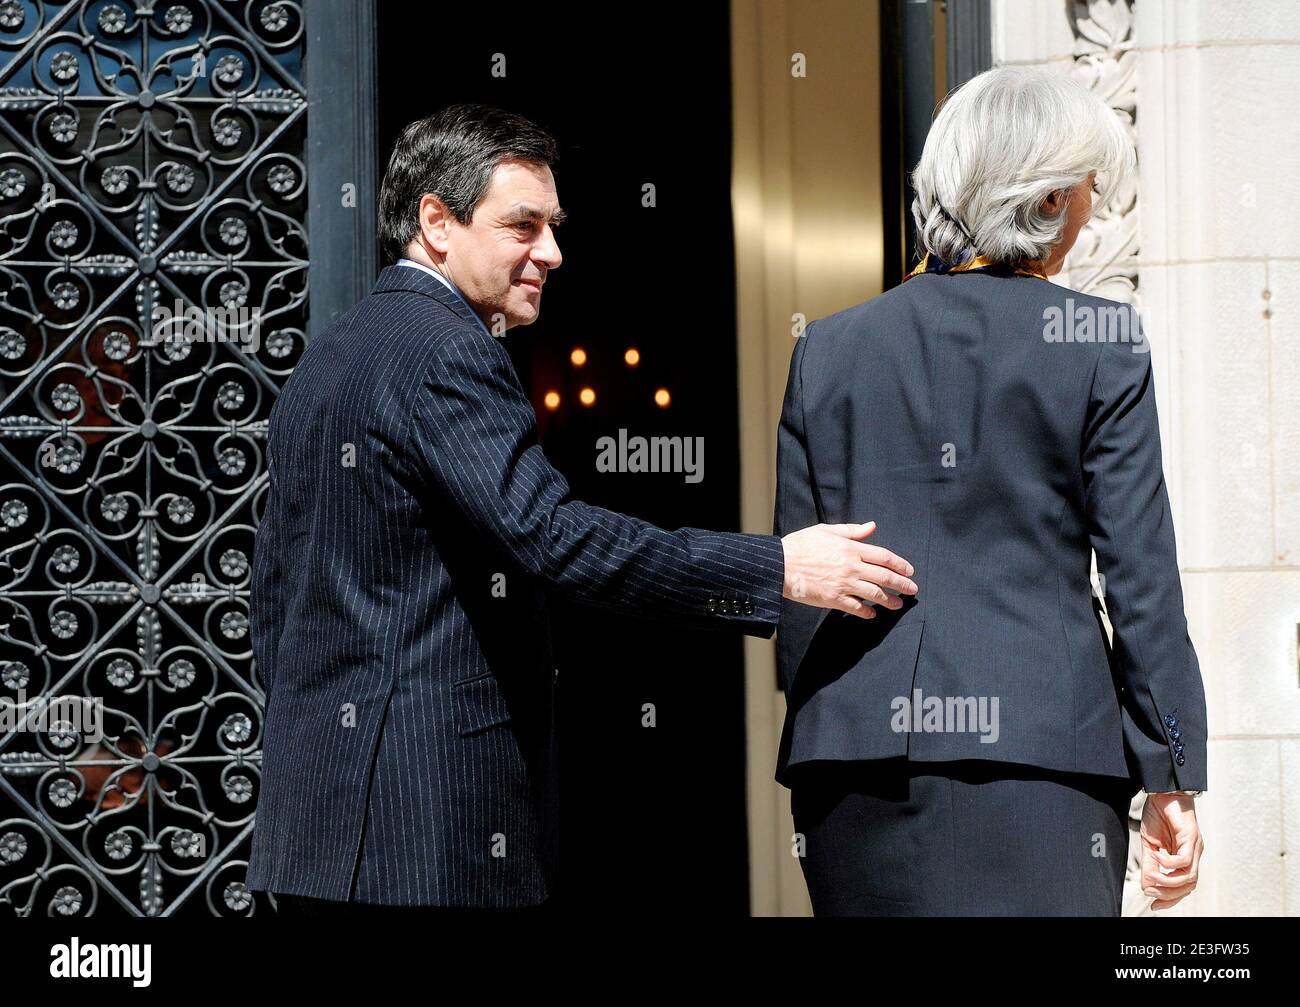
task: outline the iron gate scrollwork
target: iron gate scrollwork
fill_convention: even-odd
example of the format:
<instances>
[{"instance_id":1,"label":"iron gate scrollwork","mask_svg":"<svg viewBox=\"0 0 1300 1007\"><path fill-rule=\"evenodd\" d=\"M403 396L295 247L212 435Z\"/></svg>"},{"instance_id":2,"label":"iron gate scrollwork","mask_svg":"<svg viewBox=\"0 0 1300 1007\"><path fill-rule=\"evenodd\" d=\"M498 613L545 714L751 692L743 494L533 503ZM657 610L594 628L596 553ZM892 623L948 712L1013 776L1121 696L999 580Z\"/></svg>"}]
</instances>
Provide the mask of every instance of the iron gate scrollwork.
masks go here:
<instances>
[{"instance_id":1,"label":"iron gate scrollwork","mask_svg":"<svg viewBox=\"0 0 1300 1007\"><path fill-rule=\"evenodd\" d=\"M250 915L260 907L243 882L258 785L263 699L252 660L248 626L248 592L254 533L266 496L265 435L271 404L305 344L308 274L303 9L288 0L76 1L0 0L0 697L12 718L61 700L88 701L102 711L98 741L56 719L39 732L12 727L0 733L0 914Z\"/></svg>"}]
</instances>

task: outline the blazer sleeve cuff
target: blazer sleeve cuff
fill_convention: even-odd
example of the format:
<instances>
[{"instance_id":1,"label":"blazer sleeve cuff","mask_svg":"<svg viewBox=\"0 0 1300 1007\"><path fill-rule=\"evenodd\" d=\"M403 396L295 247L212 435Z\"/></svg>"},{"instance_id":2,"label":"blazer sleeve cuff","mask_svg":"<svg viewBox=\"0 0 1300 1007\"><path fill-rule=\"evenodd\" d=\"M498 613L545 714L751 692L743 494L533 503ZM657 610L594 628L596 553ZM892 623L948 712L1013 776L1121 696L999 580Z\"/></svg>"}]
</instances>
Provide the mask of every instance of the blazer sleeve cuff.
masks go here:
<instances>
[{"instance_id":1,"label":"blazer sleeve cuff","mask_svg":"<svg viewBox=\"0 0 1300 1007\"><path fill-rule=\"evenodd\" d=\"M717 584L700 595L701 614L709 621L763 638L772 638L780 619L784 579L784 548L780 539L775 536L743 533L705 533L701 547L724 575Z\"/></svg>"}]
</instances>

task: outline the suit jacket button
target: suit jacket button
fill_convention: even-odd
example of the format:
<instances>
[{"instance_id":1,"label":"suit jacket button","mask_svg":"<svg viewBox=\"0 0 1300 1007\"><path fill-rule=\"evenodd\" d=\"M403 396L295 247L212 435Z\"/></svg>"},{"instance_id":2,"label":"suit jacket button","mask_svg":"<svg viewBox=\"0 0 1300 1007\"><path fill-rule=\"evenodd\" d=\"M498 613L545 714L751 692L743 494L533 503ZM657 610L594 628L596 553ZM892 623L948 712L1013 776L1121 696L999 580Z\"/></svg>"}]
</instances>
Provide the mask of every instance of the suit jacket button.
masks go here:
<instances>
[{"instance_id":1,"label":"suit jacket button","mask_svg":"<svg viewBox=\"0 0 1300 1007\"><path fill-rule=\"evenodd\" d=\"M752 615L754 611L753 603L749 602L745 602L744 607L744 614L748 615Z\"/></svg>"},{"instance_id":2,"label":"suit jacket button","mask_svg":"<svg viewBox=\"0 0 1300 1007\"><path fill-rule=\"evenodd\" d=\"M1185 764L1185 756L1182 754L1178 754L1176 757L1176 761L1177 765L1181 766Z\"/></svg>"},{"instance_id":3,"label":"suit jacket button","mask_svg":"<svg viewBox=\"0 0 1300 1007\"><path fill-rule=\"evenodd\" d=\"M1165 717L1164 722L1167 727L1172 728L1177 725L1177 718L1170 714Z\"/></svg>"},{"instance_id":4,"label":"suit jacket button","mask_svg":"<svg viewBox=\"0 0 1300 1007\"><path fill-rule=\"evenodd\" d=\"M1172 740L1177 741L1181 738L1181 732L1176 728L1174 728L1169 730L1169 735Z\"/></svg>"},{"instance_id":5,"label":"suit jacket button","mask_svg":"<svg viewBox=\"0 0 1300 1007\"><path fill-rule=\"evenodd\" d=\"M710 598L707 605L707 611L711 614L715 614L718 609L718 604L716 599Z\"/></svg>"}]
</instances>

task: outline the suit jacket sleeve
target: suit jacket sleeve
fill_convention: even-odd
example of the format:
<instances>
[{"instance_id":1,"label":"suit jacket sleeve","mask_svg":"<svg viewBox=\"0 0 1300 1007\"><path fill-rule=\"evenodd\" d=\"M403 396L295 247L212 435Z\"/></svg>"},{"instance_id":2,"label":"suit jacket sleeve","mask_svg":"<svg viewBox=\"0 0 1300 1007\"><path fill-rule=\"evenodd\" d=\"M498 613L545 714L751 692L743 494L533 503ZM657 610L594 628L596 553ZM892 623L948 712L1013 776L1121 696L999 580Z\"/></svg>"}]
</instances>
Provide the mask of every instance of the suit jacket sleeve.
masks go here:
<instances>
[{"instance_id":1,"label":"suit jacket sleeve","mask_svg":"<svg viewBox=\"0 0 1300 1007\"><path fill-rule=\"evenodd\" d=\"M1113 630L1113 663L1120 686L1125 745L1135 780L1149 793L1206 787L1206 704L1198 660L1187 631L1170 508L1164 480L1150 354L1133 350L1148 343L1103 343L1093 378L1084 443L1083 464L1089 532L1102 580L1102 593Z\"/></svg>"},{"instance_id":2,"label":"suit jacket sleeve","mask_svg":"<svg viewBox=\"0 0 1300 1007\"><path fill-rule=\"evenodd\" d=\"M777 478L774 523L774 534L781 536L822 521L816 499L814 481L806 440L801 372L804 349L816 322L795 342L778 430L777 445ZM827 610L814 608L784 599L778 639L778 669L781 686L789 695L798 666Z\"/></svg>"},{"instance_id":3,"label":"suit jacket sleeve","mask_svg":"<svg viewBox=\"0 0 1300 1007\"><path fill-rule=\"evenodd\" d=\"M496 339L460 325L439 339L427 364L411 417L412 455L422 478L446 495L474 526L497 541L521 569L557 592L583 603L615 608L631 614L716 626L731 625L753 635L771 637L779 617L785 557L780 540L770 536L715 532L690 528L669 532L641 520L573 500L566 480L546 459L537 439L535 414L518 380L508 354Z\"/></svg>"}]
</instances>

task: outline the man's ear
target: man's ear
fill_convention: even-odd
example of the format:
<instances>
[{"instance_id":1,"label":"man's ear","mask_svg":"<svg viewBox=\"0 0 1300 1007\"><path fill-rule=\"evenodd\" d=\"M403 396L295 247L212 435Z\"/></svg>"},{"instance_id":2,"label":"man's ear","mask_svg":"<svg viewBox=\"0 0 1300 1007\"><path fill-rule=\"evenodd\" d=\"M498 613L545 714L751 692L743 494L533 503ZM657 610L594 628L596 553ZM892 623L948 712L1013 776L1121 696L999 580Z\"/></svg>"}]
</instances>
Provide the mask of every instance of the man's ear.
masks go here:
<instances>
[{"instance_id":1,"label":"man's ear","mask_svg":"<svg viewBox=\"0 0 1300 1007\"><path fill-rule=\"evenodd\" d=\"M453 219L449 210L438 196L426 193L420 200L418 215L421 233L429 246L443 255L447 254L450 225Z\"/></svg>"}]
</instances>

